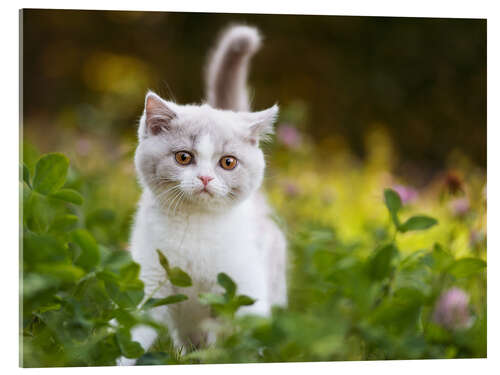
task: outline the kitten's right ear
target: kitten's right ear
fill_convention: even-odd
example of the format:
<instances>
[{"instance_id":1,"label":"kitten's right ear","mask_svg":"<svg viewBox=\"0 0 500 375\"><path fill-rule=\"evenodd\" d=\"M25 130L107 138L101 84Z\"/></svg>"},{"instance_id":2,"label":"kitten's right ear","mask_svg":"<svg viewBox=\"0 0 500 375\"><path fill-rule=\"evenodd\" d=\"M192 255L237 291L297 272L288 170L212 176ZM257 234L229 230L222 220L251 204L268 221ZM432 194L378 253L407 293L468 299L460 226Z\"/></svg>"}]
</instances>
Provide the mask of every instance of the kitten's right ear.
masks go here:
<instances>
[{"instance_id":1,"label":"kitten's right ear","mask_svg":"<svg viewBox=\"0 0 500 375\"><path fill-rule=\"evenodd\" d=\"M144 114L145 118L146 132L153 135L158 135L161 131L170 129L171 121L177 117L176 113L171 109L168 103L152 91L149 91L146 96Z\"/></svg>"}]
</instances>

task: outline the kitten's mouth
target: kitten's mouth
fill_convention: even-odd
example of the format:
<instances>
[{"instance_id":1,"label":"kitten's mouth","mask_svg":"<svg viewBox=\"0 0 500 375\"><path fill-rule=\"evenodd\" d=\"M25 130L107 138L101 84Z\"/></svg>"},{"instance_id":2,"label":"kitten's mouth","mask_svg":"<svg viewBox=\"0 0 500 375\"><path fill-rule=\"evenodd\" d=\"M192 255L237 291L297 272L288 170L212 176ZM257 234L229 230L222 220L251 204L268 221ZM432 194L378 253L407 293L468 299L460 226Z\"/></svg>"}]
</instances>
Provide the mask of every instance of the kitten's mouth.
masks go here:
<instances>
[{"instance_id":1,"label":"kitten's mouth","mask_svg":"<svg viewBox=\"0 0 500 375\"><path fill-rule=\"evenodd\" d=\"M199 191L200 196L201 195L203 194L207 194L211 197L214 195L204 187L204 188Z\"/></svg>"}]
</instances>

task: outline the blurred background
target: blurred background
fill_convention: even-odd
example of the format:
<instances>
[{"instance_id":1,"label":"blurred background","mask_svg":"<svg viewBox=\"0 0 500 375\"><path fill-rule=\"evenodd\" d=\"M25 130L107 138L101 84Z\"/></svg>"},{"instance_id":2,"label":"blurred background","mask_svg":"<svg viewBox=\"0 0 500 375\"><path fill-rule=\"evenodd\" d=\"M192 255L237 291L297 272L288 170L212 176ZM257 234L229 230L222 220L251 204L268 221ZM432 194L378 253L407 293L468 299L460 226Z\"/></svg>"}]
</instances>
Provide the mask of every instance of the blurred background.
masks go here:
<instances>
[{"instance_id":1,"label":"blurred background","mask_svg":"<svg viewBox=\"0 0 500 375\"><path fill-rule=\"evenodd\" d=\"M254 94L254 109L261 109L277 101L284 107L294 103L307 112L307 118L300 125L315 142L335 153L334 143L342 141L360 157L366 157L367 151L362 136L375 127L385 127L398 153L398 167L400 172L423 183L449 160L450 152L460 152L481 167L486 168L486 20L317 16L94 11L25 10L23 14L23 54L24 122L26 135L35 138L47 149L57 147L66 140L66 131L78 132L82 135L107 137L110 142L123 137L133 138L145 91L150 88L181 103L199 102L204 98L203 71L206 56L220 31L230 23L241 22L258 26L265 37L264 45L253 61L249 83Z\"/></svg>"}]
</instances>

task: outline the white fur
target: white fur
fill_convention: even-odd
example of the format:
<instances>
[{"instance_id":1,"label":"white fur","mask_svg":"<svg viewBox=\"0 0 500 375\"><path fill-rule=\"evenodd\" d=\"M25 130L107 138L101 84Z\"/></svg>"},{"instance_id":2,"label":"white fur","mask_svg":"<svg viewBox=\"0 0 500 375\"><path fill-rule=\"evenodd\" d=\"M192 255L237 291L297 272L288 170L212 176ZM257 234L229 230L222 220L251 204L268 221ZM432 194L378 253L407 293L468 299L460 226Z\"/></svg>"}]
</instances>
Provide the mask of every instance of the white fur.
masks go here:
<instances>
[{"instance_id":1,"label":"white fur","mask_svg":"<svg viewBox=\"0 0 500 375\"><path fill-rule=\"evenodd\" d=\"M237 283L239 294L245 294L255 299L255 304L242 308L239 312L269 315L272 305L285 305L287 300L285 271L286 247L284 236L270 217L270 209L259 190L264 176L265 161L257 142L270 133L278 110L277 106L258 112L233 112L241 108L216 109L208 105L180 105L165 101L153 93L148 93L144 112L139 125L139 144L136 151L135 162L143 192L136 215L130 242L132 258L141 265L140 278L144 281L146 297L162 298L172 294L181 293L189 297L188 301L152 309L154 320L167 325L176 346L183 347L213 342L214 337L206 334L201 327L203 321L211 316L209 309L198 302L198 295L205 292L220 293L223 289L216 283L218 273L225 272ZM172 267L180 267L192 277L193 285L187 288L176 287L166 280L165 272L158 260L157 248L165 255ZM143 326L133 328L132 337L147 350L156 338L155 331ZM239 42L247 35L250 39L257 35L255 30L249 33L247 29L239 27L223 36L219 51L224 51L231 42L231 36L237 36ZM174 156L178 150L190 151L195 161L188 165L179 165ZM238 159L237 167L229 171L222 168L219 161L225 155L232 155ZM208 193L202 192L203 185L198 176L209 176L213 179L206 186ZM121 358L119 364L134 364L133 360ZM215 53L216 59L224 59L223 55Z\"/></svg>"}]
</instances>

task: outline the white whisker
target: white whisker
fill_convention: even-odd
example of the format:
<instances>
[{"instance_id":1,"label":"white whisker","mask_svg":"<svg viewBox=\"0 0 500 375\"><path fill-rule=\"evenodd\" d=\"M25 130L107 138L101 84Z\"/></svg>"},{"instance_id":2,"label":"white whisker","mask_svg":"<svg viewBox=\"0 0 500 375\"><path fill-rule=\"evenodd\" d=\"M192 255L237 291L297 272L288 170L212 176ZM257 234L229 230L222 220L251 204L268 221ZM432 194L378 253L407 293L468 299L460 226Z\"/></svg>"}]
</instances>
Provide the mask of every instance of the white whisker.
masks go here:
<instances>
[{"instance_id":1,"label":"white whisker","mask_svg":"<svg viewBox=\"0 0 500 375\"><path fill-rule=\"evenodd\" d=\"M183 200L185 196L184 192L182 192L182 193L179 200L178 201L174 208L174 213L173 211L174 216L176 215L176 211L178 206Z\"/></svg>"},{"instance_id":2,"label":"white whisker","mask_svg":"<svg viewBox=\"0 0 500 375\"><path fill-rule=\"evenodd\" d=\"M170 203L167 209L167 215L170 211L170 207L171 208L173 203L176 201L178 197L182 196L183 193L182 190L179 190L174 197L170 202Z\"/></svg>"},{"instance_id":3,"label":"white whisker","mask_svg":"<svg viewBox=\"0 0 500 375\"><path fill-rule=\"evenodd\" d=\"M175 189L180 187L181 185L182 184L178 184L176 185L175 185L169 188L168 189L161 192L157 195L157 198L163 197L165 194Z\"/></svg>"}]
</instances>

